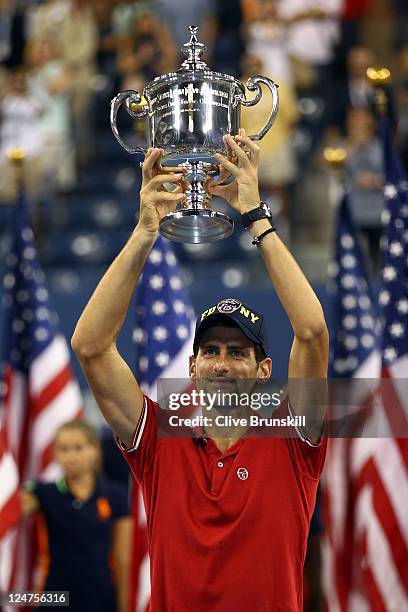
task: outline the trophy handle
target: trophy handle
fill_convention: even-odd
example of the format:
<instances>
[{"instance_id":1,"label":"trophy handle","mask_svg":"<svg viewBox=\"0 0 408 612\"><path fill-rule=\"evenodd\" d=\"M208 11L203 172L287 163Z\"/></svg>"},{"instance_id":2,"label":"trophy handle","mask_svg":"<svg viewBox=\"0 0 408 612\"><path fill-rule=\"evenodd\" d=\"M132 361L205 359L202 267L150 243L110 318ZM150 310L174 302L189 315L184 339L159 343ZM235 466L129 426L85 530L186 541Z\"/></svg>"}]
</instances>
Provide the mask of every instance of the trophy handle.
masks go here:
<instances>
[{"instance_id":1,"label":"trophy handle","mask_svg":"<svg viewBox=\"0 0 408 612\"><path fill-rule=\"evenodd\" d=\"M279 105L278 85L270 79L261 75L255 75L247 80L246 88L250 91L255 91L256 93L255 97L251 100L246 100L244 93L236 96L236 102L248 107L256 105L262 97L262 90L259 84L260 83L266 84L272 95L272 109L269 117L262 129L256 134L249 136L252 140L258 141L262 139L271 127L276 117L278 111Z\"/></svg>"},{"instance_id":2,"label":"trophy handle","mask_svg":"<svg viewBox=\"0 0 408 612\"><path fill-rule=\"evenodd\" d=\"M136 111L132 109L132 104L140 105L142 98L141 94L133 90L127 90L120 93L112 99L110 106L110 122L113 133L120 145L130 154L139 153L146 153L146 149L139 147L131 147L124 142L119 133L117 125L117 114L119 109L123 102L125 102L127 111L132 117L139 119L146 117L148 113L148 104L140 111Z\"/></svg>"}]
</instances>

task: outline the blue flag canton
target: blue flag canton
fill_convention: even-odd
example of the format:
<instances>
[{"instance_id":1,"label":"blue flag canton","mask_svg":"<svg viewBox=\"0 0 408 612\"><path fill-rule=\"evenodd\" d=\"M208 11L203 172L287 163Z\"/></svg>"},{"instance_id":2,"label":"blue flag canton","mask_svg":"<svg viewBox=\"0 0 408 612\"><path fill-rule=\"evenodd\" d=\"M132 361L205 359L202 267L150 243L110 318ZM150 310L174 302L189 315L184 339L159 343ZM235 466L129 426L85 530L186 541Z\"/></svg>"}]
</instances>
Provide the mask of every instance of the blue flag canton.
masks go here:
<instances>
[{"instance_id":1,"label":"blue flag canton","mask_svg":"<svg viewBox=\"0 0 408 612\"><path fill-rule=\"evenodd\" d=\"M194 315L192 308L183 284L178 263L169 241L160 236L151 252L145 265L142 277L137 288L137 299L136 306L137 324L133 333L133 340L137 343L138 349L137 376L141 384L152 385L168 366L190 337ZM187 375L188 363L184 375Z\"/></svg>"},{"instance_id":2,"label":"blue flag canton","mask_svg":"<svg viewBox=\"0 0 408 612\"><path fill-rule=\"evenodd\" d=\"M30 226L25 208L26 204L22 202L16 208L17 220L12 248L6 259L6 272L3 282L4 288L3 305L5 310L4 351L2 357L6 363L10 363L13 367L27 374L33 359L41 353L53 340L58 322L58 317L52 307L44 273L39 264L35 247L33 230Z\"/></svg>"},{"instance_id":3,"label":"blue flag canton","mask_svg":"<svg viewBox=\"0 0 408 612\"><path fill-rule=\"evenodd\" d=\"M333 294L333 334L330 353L330 364L331 376L335 377L346 378L352 377L357 369L377 346L376 312L370 292L362 253L351 218L348 206L347 196L345 196L339 210L335 252L335 261L330 264L329 271L332 280L329 286Z\"/></svg>"},{"instance_id":4,"label":"blue flag canton","mask_svg":"<svg viewBox=\"0 0 408 612\"><path fill-rule=\"evenodd\" d=\"M384 228L384 234L381 240L381 247L383 263L381 277L382 285L379 297L381 312L380 320L382 329L382 357L384 365L389 365L402 356L408 354L408 338L407 333L408 311L408 182L403 172L398 159L392 150L386 148L386 184L384 191L386 206L382 216Z\"/></svg>"}]
</instances>

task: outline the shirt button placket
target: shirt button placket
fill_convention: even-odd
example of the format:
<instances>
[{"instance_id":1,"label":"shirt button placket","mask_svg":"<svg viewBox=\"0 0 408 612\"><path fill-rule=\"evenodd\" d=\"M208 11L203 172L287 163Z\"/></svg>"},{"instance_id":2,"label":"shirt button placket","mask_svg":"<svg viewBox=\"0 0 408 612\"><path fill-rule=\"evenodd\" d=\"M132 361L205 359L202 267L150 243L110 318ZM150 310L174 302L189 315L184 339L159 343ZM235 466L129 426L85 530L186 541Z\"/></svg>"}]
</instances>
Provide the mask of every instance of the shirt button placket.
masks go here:
<instances>
[{"instance_id":1,"label":"shirt button placket","mask_svg":"<svg viewBox=\"0 0 408 612\"><path fill-rule=\"evenodd\" d=\"M211 493L216 495L219 494L226 476L225 461L217 460L219 461L214 462L214 466L213 470L211 488Z\"/></svg>"}]
</instances>

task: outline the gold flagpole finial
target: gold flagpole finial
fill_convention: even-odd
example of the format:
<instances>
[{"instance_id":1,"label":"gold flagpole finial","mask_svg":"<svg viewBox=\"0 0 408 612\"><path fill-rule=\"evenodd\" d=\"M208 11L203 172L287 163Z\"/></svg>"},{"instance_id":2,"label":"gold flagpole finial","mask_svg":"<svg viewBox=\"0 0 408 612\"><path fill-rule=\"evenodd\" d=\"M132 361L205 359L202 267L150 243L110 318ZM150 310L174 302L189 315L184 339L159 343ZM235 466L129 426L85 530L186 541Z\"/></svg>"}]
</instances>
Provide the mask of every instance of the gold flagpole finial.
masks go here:
<instances>
[{"instance_id":1,"label":"gold flagpole finial","mask_svg":"<svg viewBox=\"0 0 408 612\"><path fill-rule=\"evenodd\" d=\"M330 169L332 178L336 182L340 184L345 184L345 166L347 159L348 154L346 148L339 146L336 147L334 146L323 149L323 158L328 168Z\"/></svg>"},{"instance_id":2,"label":"gold flagpole finial","mask_svg":"<svg viewBox=\"0 0 408 612\"><path fill-rule=\"evenodd\" d=\"M391 82L391 73L389 69L385 67L369 67L366 72L367 81L375 88L375 104L377 113L381 116L386 116L388 113L388 95L385 86Z\"/></svg>"},{"instance_id":3,"label":"gold flagpole finial","mask_svg":"<svg viewBox=\"0 0 408 612\"><path fill-rule=\"evenodd\" d=\"M26 154L24 149L20 147L12 147L7 150L6 154L9 159L16 162L23 160L25 158Z\"/></svg>"},{"instance_id":4,"label":"gold flagpole finial","mask_svg":"<svg viewBox=\"0 0 408 612\"><path fill-rule=\"evenodd\" d=\"M323 157L328 166L334 169L342 169L347 159L347 150L343 147L326 147L323 152Z\"/></svg>"},{"instance_id":5,"label":"gold flagpole finial","mask_svg":"<svg viewBox=\"0 0 408 612\"><path fill-rule=\"evenodd\" d=\"M6 152L7 157L11 160L15 173L15 177L17 189L17 193L21 193L24 188L24 160L26 156L26 151L21 147L10 147Z\"/></svg>"}]
</instances>

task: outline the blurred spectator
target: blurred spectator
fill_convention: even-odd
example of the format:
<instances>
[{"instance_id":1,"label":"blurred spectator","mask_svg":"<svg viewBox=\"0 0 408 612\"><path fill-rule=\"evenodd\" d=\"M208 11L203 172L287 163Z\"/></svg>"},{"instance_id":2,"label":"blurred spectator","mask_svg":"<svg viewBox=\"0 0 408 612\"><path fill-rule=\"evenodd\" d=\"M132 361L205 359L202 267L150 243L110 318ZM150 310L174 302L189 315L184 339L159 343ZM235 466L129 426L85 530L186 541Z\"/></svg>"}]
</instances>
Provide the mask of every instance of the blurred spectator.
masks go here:
<instances>
[{"instance_id":1,"label":"blurred spectator","mask_svg":"<svg viewBox=\"0 0 408 612\"><path fill-rule=\"evenodd\" d=\"M288 50L292 60L296 84L299 89L316 89L326 103L330 86L330 70L334 55L335 46L339 39L339 19L343 4L342 0L311 0L307 3L303 0L280 0L279 5L279 16L286 21Z\"/></svg>"},{"instance_id":2,"label":"blurred spectator","mask_svg":"<svg viewBox=\"0 0 408 612\"><path fill-rule=\"evenodd\" d=\"M262 153L260 158L259 171L259 177L261 197L270 204L281 235L287 240L289 239L289 212L288 187L296 179L297 167L295 156L292 144L294 128L298 119L298 115L295 91L289 82L281 81L279 85L280 108L276 119L271 129L262 140L260 144ZM268 91L264 88L262 99L253 107L241 107L241 124L248 134L257 133L265 123L271 111L271 97ZM248 53L243 64L243 82L245 83L248 77L257 74L263 74L272 78L275 74L268 74L260 57Z\"/></svg>"},{"instance_id":3,"label":"blurred spectator","mask_svg":"<svg viewBox=\"0 0 408 612\"><path fill-rule=\"evenodd\" d=\"M369 12L372 0L344 0L340 23L340 34L338 43L335 48L335 55L333 64L334 74L336 77L345 78L347 57L350 48L360 46L362 43L361 25L364 18Z\"/></svg>"},{"instance_id":4,"label":"blurred spectator","mask_svg":"<svg viewBox=\"0 0 408 612\"><path fill-rule=\"evenodd\" d=\"M62 22L58 34L58 40L61 51L61 56L70 71L72 77L70 90L71 102L71 114L73 122L78 163L81 167L89 160L92 149L91 116L91 105L93 93L92 81L97 72L96 67L96 56L98 48L98 29L90 4L85 0L70 0L69 9Z\"/></svg>"},{"instance_id":5,"label":"blurred spectator","mask_svg":"<svg viewBox=\"0 0 408 612\"><path fill-rule=\"evenodd\" d=\"M121 37L127 37L132 35L135 21L143 14L153 11L155 4L155 0L126 0L118 3L113 12L113 26L115 34Z\"/></svg>"},{"instance_id":6,"label":"blurred spectator","mask_svg":"<svg viewBox=\"0 0 408 612\"><path fill-rule=\"evenodd\" d=\"M245 53L245 40L243 34L243 13L240 0L224 0L216 4L214 15L208 18L203 39L209 50L209 54L211 59L211 68L216 71L239 77L241 70L241 65L242 59Z\"/></svg>"},{"instance_id":7,"label":"blurred spectator","mask_svg":"<svg viewBox=\"0 0 408 612\"><path fill-rule=\"evenodd\" d=\"M126 488L100 477L100 472L102 460L100 442L96 432L84 421L69 421L58 429L54 442L54 455L63 472L62 478L56 482L46 483L42 482L28 483L26 489L21 492L23 512L25 517L39 510L41 514L38 518L39 535L42 572L40 590L69 591L70 608L76 612L128 612L129 559L130 555L131 529ZM48 610L41 606L38 610Z\"/></svg>"},{"instance_id":8,"label":"blurred spectator","mask_svg":"<svg viewBox=\"0 0 408 612\"><path fill-rule=\"evenodd\" d=\"M134 21L132 33L121 42L118 55L118 66L123 79L127 80L136 75L145 83L160 75L170 72L176 68L176 50L170 35L165 25L158 20L151 12L145 11Z\"/></svg>"},{"instance_id":9,"label":"blurred spectator","mask_svg":"<svg viewBox=\"0 0 408 612\"><path fill-rule=\"evenodd\" d=\"M11 161L7 155L11 148L17 147L23 149L25 153L25 159L23 165L24 186L27 194L31 201L36 201L41 193L43 175L42 164L42 157L44 145L43 137L40 125L40 121L44 108L40 100L28 90L27 77L25 68L16 68L11 75L8 87L8 91L1 101L0 109L0 199L4 202L15 202L19 190L18 173L15 163Z\"/></svg>"},{"instance_id":10,"label":"blurred spectator","mask_svg":"<svg viewBox=\"0 0 408 612\"><path fill-rule=\"evenodd\" d=\"M398 91L398 111L399 109L397 128L397 146L403 163L408 173L408 78L400 83Z\"/></svg>"},{"instance_id":11,"label":"blurred spectator","mask_svg":"<svg viewBox=\"0 0 408 612\"><path fill-rule=\"evenodd\" d=\"M214 15L216 0L207 0L204 2L201 0L156 0L155 5L155 13L160 20L167 25L173 39L178 53L181 46L190 39L189 26L194 25L198 26L198 39L207 46L208 42L206 28L206 22Z\"/></svg>"},{"instance_id":12,"label":"blurred spectator","mask_svg":"<svg viewBox=\"0 0 408 612\"><path fill-rule=\"evenodd\" d=\"M20 66L23 62L23 52L25 44L25 27L26 21L24 7L14 0L0 0L0 63L9 68Z\"/></svg>"},{"instance_id":13,"label":"blurred spectator","mask_svg":"<svg viewBox=\"0 0 408 612\"><path fill-rule=\"evenodd\" d=\"M372 50L363 46L358 46L350 49L347 55L347 71L345 79L339 78L334 86L330 97L329 108L327 109L328 125L331 131L330 136L336 137L345 131L347 113L350 108L358 107L373 108L374 96L374 90L367 78L366 74L367 68L374 65L375 60L375 56Z\"/></svg>"},{"instance_id":14,"label":"blurred spectator","mask_svg":"<svg viewBox=\"0 0 408 612\"><path fill-rule=\"evenodd\" d=\"M364 239L370 262L372 275L377 275L379 267L379 243L382 231L381 220L381 214L384 208L384 174L382 145L376 134L376 123L373 114L365 108L352 108L347 115L347 132L346 145L348 154L346 166L346 174L349 191L349 199L352 216Z\"/></svg>"},{"instance_id":15,"label":"blurred spectator","mask_svg":"<svg viewBox=\"0 0 408 612\"><path fill-rule=\"evenodd\" d=\"M44 38L32 42L29 52L29 56L32 68L30 72L29 83L31 93L42 104L43 112L38 122L44 140L43 163L46 172L49 194L54 191L67 192L73 188L76 180L75 153L72 136L69 105L69 97L73 80L72 72L61 58L57 45L53 38Z\"/></svg>"},{"instance_id":16,"label":"blurred spectator","mask_svg":"<svg viewBox=\"0 0 408 612\"><path fill-rule=\"evenodd\" d=\"M279 18L277 8L278 4L278 0L259 0L258 5L258 13L256 18L252 19L246 28L247 42L247 49L251 54L255 55L262 60L263 69L268 76L278 82L279 86L283 83L288 86L293 83L293 77L292 70L288 54L286 32L285 24Z\"/></svg>"},{"instance_id":17,"label":"blurred spectator","mask_svg":"<svg viewBox=\"0 0 408 612\"><path fill-rule=\"evenodd\" d=\"M350 48L347 59L347 76L345 80L340 80L333 86L328 111L328 132L326 135L327 140L337 137L339 133L344 133L347 113L350 108L366 108L377 115L375 88L371 84L367 78L367 68L374 65L376 60L374 52L369 48L362 46ZM388 106L387 113L392 123L395 124L396 120L395 106L393 88L389 85L384 85L388 101Z\"/></svg>"},{"instance_id":18,"label":"blurred spectator","mask_svg":"<svg viewBox=\"0 0 408 612\"><path fill-rule=\"evenodd\" d=\"M395 20L394 19L395 29L395 43L397 47L408 46L408 5L407 0L392 0L394 10L394 14Z\"/></svg>"},{"instance_id":19,"label":"blurred spectator","mask_svg":"<svg viewBox=\"0 0 408 612\"><path fill-rule=\"evenodd\" d=\"M59 35L62 24L69 10L70 4L70 0L44 0L40 5L32 7L29 13L29 39L52 38L57 39Z\"/></svg>"},{"instance_id":20,"label":"blurred spectator","mask_svg":"<svg viewBox=\"0 0 408 612\"><path fill-rule=\"evenodd\" d=\"M99 37L97 59L98 68L101 73L110 78L111 82L114 82L117 69L116 61L118 42L118 35L115 33L113 21L114 2L111 0L93 0L92 5L95 18L98 27Z\"/></svg>"}]
</instances>

